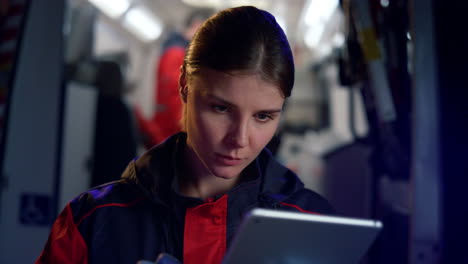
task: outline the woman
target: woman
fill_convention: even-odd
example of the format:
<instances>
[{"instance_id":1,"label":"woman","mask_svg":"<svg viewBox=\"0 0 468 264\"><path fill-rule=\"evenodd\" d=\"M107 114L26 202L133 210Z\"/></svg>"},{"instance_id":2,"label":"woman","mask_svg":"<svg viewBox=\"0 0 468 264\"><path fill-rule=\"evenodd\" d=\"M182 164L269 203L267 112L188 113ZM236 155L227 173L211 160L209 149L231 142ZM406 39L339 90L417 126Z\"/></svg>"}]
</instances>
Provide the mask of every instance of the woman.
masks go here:
<instances>
[{"instance_id":1,"label":"woman","mask_svg":"<svg viewBox=\"0 0 468 264\"><path fill-rule=\"evenodd\" d=\"M332 212L329 204L317 194L305 188L295 174L275 161L265 147L276 131L285 99L290 96L294 80L294 67L292 53L285 35L271 14L253 7L239 7L222 11L206 21L194 37L187 50L181 72L179 83L180 94L184 105L182 122L184 131L171 137L136 160L131 162L123 174L121 180L92 189L70 202L55 222L46 246L38 262L69 262L134 263L141 259L153 260L161 252L167 253L186 263L220 263L244 214L255 207L326 214Z\"/></svg>"}]
</instances>

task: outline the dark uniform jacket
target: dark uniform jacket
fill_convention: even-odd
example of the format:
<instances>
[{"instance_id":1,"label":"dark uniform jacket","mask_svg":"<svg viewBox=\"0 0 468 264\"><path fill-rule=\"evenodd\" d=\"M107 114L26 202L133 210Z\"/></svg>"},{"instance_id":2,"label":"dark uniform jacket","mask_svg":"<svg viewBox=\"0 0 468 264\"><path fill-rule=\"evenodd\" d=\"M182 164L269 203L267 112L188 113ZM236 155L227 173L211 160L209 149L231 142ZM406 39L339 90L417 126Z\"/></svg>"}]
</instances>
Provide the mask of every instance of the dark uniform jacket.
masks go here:
<instances>
[{"instance_id":1,"label":"dark uniform jacket","mask_svg":"<svg viewBox=\"0 0 468 264\"><path fill-rule=\"evenodd\" d=\"M173 255L185 264L196 263L220 263L245 213L256 207L321 214L330 214L332 209L326 200L313 191L304 188L303 184L293 172L276 162L266 148L242 173L242 182L226 194L204 200L183 196L177 192L177 174L182 164L179 156L185 145L186 134L180 133L171 137L128 165L120 180L94 188L80 195L66 206L55 222L45 248L36 263L135 263L139 260L155 260L159 253L163 252Z\"/></svg>"}]
</instances>

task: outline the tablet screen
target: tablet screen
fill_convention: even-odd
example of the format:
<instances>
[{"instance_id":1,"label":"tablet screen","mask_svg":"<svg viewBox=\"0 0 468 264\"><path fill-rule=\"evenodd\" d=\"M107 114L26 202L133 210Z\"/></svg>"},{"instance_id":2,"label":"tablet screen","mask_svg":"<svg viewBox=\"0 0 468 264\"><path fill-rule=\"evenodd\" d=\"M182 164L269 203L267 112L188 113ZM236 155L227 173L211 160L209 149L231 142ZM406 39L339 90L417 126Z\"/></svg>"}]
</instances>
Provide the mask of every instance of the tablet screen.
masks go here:
<instances>
[{"instance_id":1,"label":"tablet screen","mask_svg":"<svg viewBox=\"0 0 468 264\"><path fill-rule=\"evenodd\" d=\"M286 263L291 264L314 263L343 264L358 263L364 255L375 239L382 226L382 222L372 220L340 217L281 211L256 208L246 215L227 253L223 263L227 264L250 263Z\"/></svg>"}]
</instances>

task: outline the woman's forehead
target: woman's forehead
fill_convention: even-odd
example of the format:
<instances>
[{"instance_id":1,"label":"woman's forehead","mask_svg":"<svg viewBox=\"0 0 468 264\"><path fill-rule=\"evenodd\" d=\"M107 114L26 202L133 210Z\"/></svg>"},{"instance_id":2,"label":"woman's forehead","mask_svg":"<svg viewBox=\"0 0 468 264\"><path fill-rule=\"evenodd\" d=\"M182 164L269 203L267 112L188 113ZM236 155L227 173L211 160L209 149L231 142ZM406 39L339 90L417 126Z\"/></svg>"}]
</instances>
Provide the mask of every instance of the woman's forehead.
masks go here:
<instances>
[{"instance_id":1,"label":"woman's forehead","mask_svg":"<svg viewBox=\"0 0 468 264\"><path fill-rule=\"evenodd\" d=\"M279 92L281 95L281 90L279 86L272 81L265 80L260 73L251 71L241 70L226 72L219 71L207 68L201 68L197 73L192 75L189 79L188 82L201 88L206 88L202 90L210 90L214 91L232 87L238 88L238 90L242 90L242 87L253 89L251 88L264 88L261 90L273 90L269 92L275 93Z\"/></svg>"},{"instance_id":2,"label":"woman's forehead","mask_svg":"<svg viewBox=\"0 0 468 264\"><path fill-rule=\"evenodd\" d=\"M206 70L196 75L191 81L189 85L195 90L195 93L205 97L219 99L219 101L224 101L237 106L258 106L261 108L267 108L271 107L275 108L281 108L284 102L284 98L279 87L272 83L264 81L258 74L229 74L212 70Z\"/></svg>"}]
</instances>

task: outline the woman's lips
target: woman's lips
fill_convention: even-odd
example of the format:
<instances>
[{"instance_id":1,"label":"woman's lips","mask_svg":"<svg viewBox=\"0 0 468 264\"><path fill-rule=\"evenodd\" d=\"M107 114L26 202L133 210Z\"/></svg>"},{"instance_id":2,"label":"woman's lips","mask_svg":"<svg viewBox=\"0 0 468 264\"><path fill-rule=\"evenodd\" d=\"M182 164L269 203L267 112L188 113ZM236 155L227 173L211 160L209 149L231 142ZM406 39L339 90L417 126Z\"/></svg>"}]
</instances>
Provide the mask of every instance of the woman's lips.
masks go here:
<instances>
[{"instance_id":1,"label":"woman's lips","mask_svg":"<svg viewBox=\"0 0 468 264\"><path fill-rule=\"evenodd\" d=\"M217 153L216 154L216 161L226 166L234 166L239 164L243 161L241 160L243 159L234 157L224 155Z\"/></svg>"}]
</instances>

